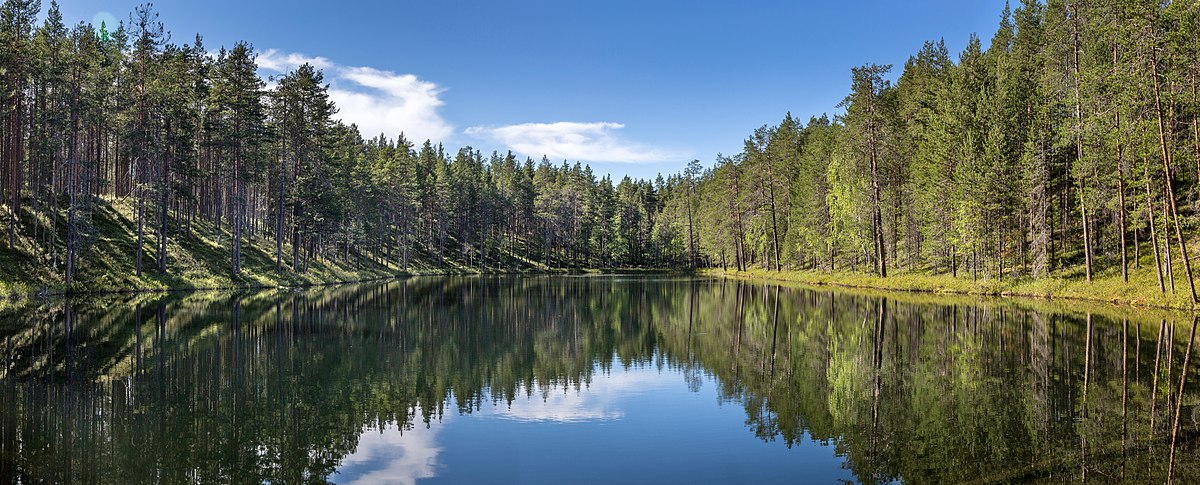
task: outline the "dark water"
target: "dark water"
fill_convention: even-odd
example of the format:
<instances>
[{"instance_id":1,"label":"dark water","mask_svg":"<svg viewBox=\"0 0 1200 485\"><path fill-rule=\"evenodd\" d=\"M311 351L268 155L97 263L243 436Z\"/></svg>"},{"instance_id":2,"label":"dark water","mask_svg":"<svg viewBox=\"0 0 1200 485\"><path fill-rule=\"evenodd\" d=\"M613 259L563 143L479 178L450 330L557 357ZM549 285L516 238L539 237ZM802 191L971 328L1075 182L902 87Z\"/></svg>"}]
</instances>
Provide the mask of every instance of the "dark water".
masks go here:
<instances>
[{"instance_id":1,"label":"dark water","mask_svg":"<svg viewBox=\"0 0 1200 485\"><path fill-rule=\"evenodd\" d=\"M0 320L4 370L0 378L0 482L157 483L337 482L342 483L508 483L907 482L912 483L1113 482L1196 483L1200 478L1200 392L1187 380L1178 399L1192 319L1128 320L1114 314L1050 313L1022 308L1019 303L885 297L788 288L729 280L639 277L431 278L303 291L242 294L200 293L41 306ZM1187 367L1194 374L1200 363L1192 354Z\"/></svg>"}]
</instances>

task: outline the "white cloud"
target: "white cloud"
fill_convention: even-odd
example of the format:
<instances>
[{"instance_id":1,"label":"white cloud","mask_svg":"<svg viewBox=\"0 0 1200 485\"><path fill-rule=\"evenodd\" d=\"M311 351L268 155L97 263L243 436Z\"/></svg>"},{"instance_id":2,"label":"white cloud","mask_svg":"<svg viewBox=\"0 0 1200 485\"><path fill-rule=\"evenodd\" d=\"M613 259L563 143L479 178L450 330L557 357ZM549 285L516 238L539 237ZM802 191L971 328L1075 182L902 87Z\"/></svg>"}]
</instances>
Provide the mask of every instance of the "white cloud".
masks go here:
<instances>
[{"instance_id":1,"label":"white cloud","mask_svg":"<svg viewBox=\"0 0 1200 485\"><path fill-rule=\"evenodd\" d=\"M482 414L490 414L498 418L522 422L557 422L564 423L609 421L625 419L624 399L634 394L664 391L674 386L675 374L660 372L650 366L638 366L622 369L620 362L614 359L608 372L596 372L586 387L581 389L549 383L532 383L518 386L516 392L518 396L529 395L526 399L519 398L506 403L502 402L490 409L484 408Z\"/></svg>"},{"instance_id":2,"label":"white cloud","mask_svg":"<svg viewBox=\"0 0 1200 485\"><path fill-rule=\"evenodd\" d=\"M573 423L621 420L627 416L624 407L628 405L631 396L666 393L678 388L678 373L662 372L652 366L639 364L625 368L615 356L604 372L598 366L587 386L580 389L558 383L528 383L517 386L512 402L494 401L492 406L484 406L465 416L452 412L439 414L436 421L428 426L421 422L422 408L416 405L409 414L415 417L410 426L390 423L380 428L368 429L360 435L357 447L338 464L337 476L330 477L334 482L353 484L385 483L414 484L422 479L435 477L445 465L438 462L445 445L439 444L442 428L460 421L469 428L479 426L470 424L472 420L495 419L520 423ZM452 394L445 403L447 409L453 409L462 403Z\"/></svg>"},{"instance_id":3,"label":"white cloud","mask_svg":"<svg viewBox=\"0 0 1200 485\"><path fill-rule=\"evenodd\" d=\"M438 427L426 428L417 417L415 425L403 432L396 423L389 424L380 429L369 429L364 431L355 450L343 459L339 465L337 481L350 484L395 483L400 484L414 484L421 479L435 477L438 467L437 458L442 449L437 444ZM414 416L421 416L418 411Z\"/></svg>"},{"instance_id":4,"label":"white cloud","mask_svg":"<svg viewBox=\"0 0 1200 485\"><path fill-rule=\"evenodd\" d=\"M423 80L412 74L400 74L364 66L343 66L323 57L310 57L296 53L284 53L271 48L258 55L257 63L260 69L277 73L285 73L306 62L323 71L330 86L329 94L339 111L334 117L348 123L355 123L364 137L370 138L382 133L390 138L404 132L408 139L418 143L428 139L438 142L447 140L454 128L437 112L444 103L440 98L443 88L432 82Z\"/></svg>"},{"instance_id":5,"label":"white cloud","mask_svg":"<svg viewBox=\"0 0 1200 485\"><path fill-rule=\"evenodd\" d=\"M647 146L621 139L615 132L625 127L622 123L604 122L555 122L551 123L526 123L495 127L475 126L466 129L465 134L503 144L514 151L532 157L546 156L553 160L575 160L605 162L624 162L631 163L672 161L687 157L682 154Z\"/></svg>"},{"instance_id":6,"label":"white cloud","mask_svg":"<svg viewBox=\"0 0 1200 485\"><path fill-rule=\"evenodd\" d=\"M540 395L541 401L534 398L514 400L502 409L498 408L494 411L495 416L505 419L524 422L558 422L563 423L593 421L606 421L622 419L625 412L615 406L609 394L599 394L581 390L548 388L539 393L532 393L536 396ZM529 392L529 386L520 386L517 390L518 395Z\"/></svg>"},{"instance_id":7,"label":"white cloud","mask_svg":"<svg viewBox=\"0 0 1200 485\"><path fill-rule=\"evenodd\" d=\"M313 67L324 70L332 67L333 63L326 58L322 57L310 57L295 53L287 53L281 52L275 49L269 49L259 54L256 61L259 68L279 73L284 73L293 69L305 63L310 63Z\"/></svg>"}]
</instances>

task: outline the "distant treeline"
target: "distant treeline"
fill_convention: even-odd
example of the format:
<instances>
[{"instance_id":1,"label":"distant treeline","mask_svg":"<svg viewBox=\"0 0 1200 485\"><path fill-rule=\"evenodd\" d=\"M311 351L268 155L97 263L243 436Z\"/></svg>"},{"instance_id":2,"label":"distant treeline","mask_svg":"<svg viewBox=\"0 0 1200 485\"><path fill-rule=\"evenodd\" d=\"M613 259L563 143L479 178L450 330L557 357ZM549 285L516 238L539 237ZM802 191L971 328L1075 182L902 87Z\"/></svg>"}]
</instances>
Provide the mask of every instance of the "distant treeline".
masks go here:
<instances>
[{"instance_id":1,"label":"distant treeline","mask_svg":"<svg viewBox=\"0 0 1200 485\"><path fill-rule=\"evenodd\" d=\"M885 80L892 66L868 65L854 69L843 116L814 118L805 123L788 115L779 125L757 129L737 156L720 158L715 169L700 176L697 191L698 242L706 262L722 266L870 271L883 276L897 269L998 277L1050 275L1091 279L1098 272L1122 277L1149 252L1155 256L1160 289L1192 274L1187 243L1196 232L1200 161L1198 78L1200 71L1200 2L1111 0L1081 2L1024 0L1012 11L1006 6L988 48L975 36L955 59L941 41L927 42L903 67L896 82Z\"/></svg>"}]
</instances>

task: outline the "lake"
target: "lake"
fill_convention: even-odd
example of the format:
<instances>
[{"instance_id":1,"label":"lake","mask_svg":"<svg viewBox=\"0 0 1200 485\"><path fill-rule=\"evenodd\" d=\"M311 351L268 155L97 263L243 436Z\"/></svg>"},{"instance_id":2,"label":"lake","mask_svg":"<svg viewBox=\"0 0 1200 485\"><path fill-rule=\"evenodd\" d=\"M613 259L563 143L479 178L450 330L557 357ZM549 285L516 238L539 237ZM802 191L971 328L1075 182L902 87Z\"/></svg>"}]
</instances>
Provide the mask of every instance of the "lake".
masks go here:
<instances>
[{"instance_id":1,"label":"lake","mask_svg":"<svg viewBox=\"0 0 1200 485\"><path fill-rule=\"evenodd\" d=\"M378 283L243 293L206 292L113 296L75 302L53 301L5 314L0 323L0 481L104 483L600 483L629 482L945 483L1074 482L1200 482L1200 392L1192 375L1200 364L1187 350L1194 320L1182 314L1125 311L1115 307L810 289L725 279L656 276L498 277L420 277Z\"/></svg>"}]
</instances>

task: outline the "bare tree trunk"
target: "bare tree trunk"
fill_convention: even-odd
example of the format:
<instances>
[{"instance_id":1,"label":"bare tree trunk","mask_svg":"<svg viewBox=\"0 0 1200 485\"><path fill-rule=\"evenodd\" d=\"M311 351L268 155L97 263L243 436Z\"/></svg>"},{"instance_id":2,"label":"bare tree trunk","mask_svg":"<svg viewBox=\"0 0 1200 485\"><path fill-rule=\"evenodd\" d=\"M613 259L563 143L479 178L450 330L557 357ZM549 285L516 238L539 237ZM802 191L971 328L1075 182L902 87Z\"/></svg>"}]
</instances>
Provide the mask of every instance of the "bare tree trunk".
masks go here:
<instances>
[{"instance_id":1,"label":"bare tree trunk","mask_svg":"<svg viewBox=\"0 0 1200 485\"><path fill-rule=\"evenodd\" d=\"M693 211L694 182L693 177L694 175L689 172L688 177L687 217L688 219L688 246L690 262L690 268L695 270L696 266L695 238L693 232L694 228Z\"/></svg>"},{"instance_id":2,"label":"bare tree trunk","mask_svg":"<svg viewBox=\"0 0 1200 485\"><path fill-rule=\"evenodd\" d=\"M1048 202L1047 183L1049 176L1046 159L1045 139L1039 141L1039 150L1037 158L1037 166L1033 175L1036 181L1031 195L1030 228L1031 238L1030 251L1033 257L1031 274L1035 277L1039 277L1048 273L1050 268L1049 253L1049 246L1052 242L1051 233L1048 223L1049 206ZM953 268L951 272L957 272Z\"/></svg>"},{"instance_id":3,"label":"bare tree trunk","mask_svg":"<svg viewBox=\"0 0 1200 485\"><path fill-rule=\"evenodd\" d=\"M76 215L77 158L78 90L76 89L72 103L71 123L72 127L68 150L67 165L67 175L66 186L69 199L67 225L68 223L67 246L65 266L67 292L71 291L71 285L74 279L77 244Z\"/></svg>"},{"instance_id":4,"label":"bare tree trunk","mask_svg":"<svg viewBox=\"0 0 1200 485\"><path fill-rule=\"evenodd\" d=\"M286 186L286 168L285 163L287 151L286 134L280 137L282 146L280 155L279 174L279 191L277 204L276 231L276 273L282 273L282 243L284 235L283 230L285 188ZM286 110L284 110L283 127L287 124Z\"/></svg>"},{"instance_id":5,"label":"bare tree trunk","mask_svg":"<svg viewBox=\"0 0 1200 485\"><path fill-rule=\"evenodd\" d=\"M136 264L136 275L140 277L142 273L143 245L143 225L144 203L144 189L139 182L137 189L138 197L137 222L137 241ZM135 161L134 164L140 164L140 161ZM138 178L140 178L140 169Z\"/></svg>"},{"instance_id":6,"label":"bare tree trunk","mask_svg":"<svg viewBox=\"0 0 1200 485\"><path fill-rule=\"evenodd\" d=\"M167 222L169 193L169 167L165 156L161 163L162 174L159 198L159 205L158 212L159 224L157 240L158 251L157 258L157 269L160 274L164 274L166 269Z\"/></svg>"},{"instance_id":7,"label":"bare tree trunk","mask_svg":"<svg viewBox=\"0 0 1200 485\"><path fill-rule=\"evenodd\" d=\"M882 277L887 277L886 257L884 245L881 209L881 191L879 181L877 151L873 122L869 122L868 133L873 211L873 231L877 272Z\"/></svg>"},{"instance_id":8,"label":"bare tree trunk","mask_svg":"<svg viewBox=\"0 0 1200 485\"><path fill-rule=\"evenodd\" d=\"M1144 165L1144 172L1146 196L1147 212L1149 219L1149 226L1154 257L1157 280L1161 294L1166 292L1163 275L1163 267L1159 252L1159 246L1157 232L1155 226L1154 211L1152 201L1152 193L1150 187L1150 178L1148 170L1148 160Z\"/></svg>"},{"instance_id":9,"label":"bare tree trunk","mask_svg":"<svg viewBox=\"0 0 1200 485\"><path fill-rule=\"evenodd\" d=\"M773 170L769 168L768 171L770 179L769 185L772 232L772 242L774 255L775 271L781 271L781 262L777 222L777 215L775 191L773 176ZM767 164L770 164L769 159Z\"/></svg>"},{"instance_id":10,"label":"bare tree trunk","mask_svg":"<svg viewBox=\"0 0 1200 485\"><path fill-rule=\"evenodd\" d=\"M1134 255L1133 259L1134 263L1134 268L1140 270L1140 240L1139 227L1135 225L1133 229L1133 233Z\"/></svg>"},{"instance_id":11,"label":"bare tree trunk","mask_svg":"<svg viewBox=\"0 0 1200 485\"><path fill-rule=\"evenodd\" d=\"M1124 173L1123 147L1121 142L1120 123L1120 115L1118 111L1114 116L1115 128L1117 139L1116 151L1117 165L1117 178L1118 200L1119 204L1118 213L1118 219L1121 259L1122 281L1128 283L1128 270L1126 232L1126 209L1125 196ZM1118 52L1115 43L1113 49L1113 65L1116 66L1118 61Z\"/></svg>"},{"instance_id":12,"label":"bare tree trunk","mask_svg":"<svg viewBox=\"0 0 1200 485\"><path fill-rule=\"evenodd\" d=\"M1164 269L1165 275L1168 282L1169 289L1171 293L1175 293L1175 286L1173 258L1170 249L1170 235L1164 235L1163 240L1163 245L1162 249L1165 268ZM1164 189L1162 197L1162 202L1163 220L1165 226L1169 224L1170 218L1169 204L1167 200L1168 195Z\"/></svg>"},{"instance_id":13,"label":"bare tree trunk","mask_svg":"<svg viewBox=\"0 0 1200 485\"><path fill-rule=\"evenodd\" d=\"M409 242L411 238L409 234L410 227L408 211L406 207L403 211L403 217L402 226L403 224L402 257L403 271L407 272L409 269Z\"/></svg>"},{"instance_id":14,"label":"bare tree trunk","mask_svg":"<svg viewBox=\"0 0 1200 485\"><path fill-rule=\"evenodd\" d=\"M1167 144L1167 136L1160 91L1157 55L1151 54L1152 81L1155 97L1155 109L1157 117L1159 132L1159 139L1164 170L1164 184L1177 240L1189 286L1192 303L1197 303L1197 295L1186 245L1183 235L1176 206L1172 177L1171 164L1171 159Z\"/></svg>"},{"instance_id":15,"label":"bare tree trunk","mask_svg":"<svg viewBox=\"0 0 1200 485\"><path fill-rule=\"evenodd\" d=\"M1080 69L1080 53L1081 49L1079 36L1078 13L1077 5L1072 2L1071 7L1073 50L1073 62L1075 106L1076 130L1075 136L1076 142L1076 163L1082 163L1084 156L1082 132L1082 107ZM1083 181L1083 177L1078 177L1078 186L1080 210L1082 222L1085 263L1085 275L1088 282L1092 282L1092 260L1089 221L1087 213Z\"/></svg>"}]
</instances>

